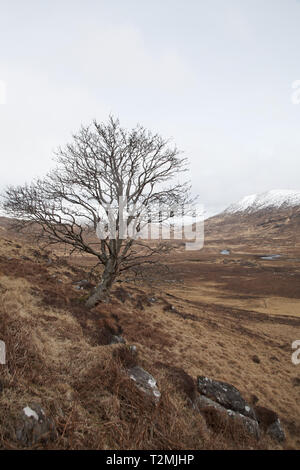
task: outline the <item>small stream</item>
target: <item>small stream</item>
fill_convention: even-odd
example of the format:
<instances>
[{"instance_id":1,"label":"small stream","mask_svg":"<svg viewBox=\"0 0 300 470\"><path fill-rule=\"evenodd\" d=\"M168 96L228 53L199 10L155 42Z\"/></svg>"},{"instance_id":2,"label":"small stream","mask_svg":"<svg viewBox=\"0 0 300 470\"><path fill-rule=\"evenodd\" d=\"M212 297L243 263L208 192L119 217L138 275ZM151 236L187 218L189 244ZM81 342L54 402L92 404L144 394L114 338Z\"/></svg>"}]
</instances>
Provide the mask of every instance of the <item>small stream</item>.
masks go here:
<instances>
[{"instance_id":1,"label":"small stream","mask_svg":"<svg viewBox=\"0 0 300 470\"><path fill-rule=\"evenodd\" d=\"M264 260L275 260L280 258L282 256L278 254L273 254L275 255L269 255L261 256L260 258Z\"/></svg>"},{"instance_id":2,"label":"small stream","mask_svg":"<svg viewBox=\"0 0 300 470\"><path fill-rule=\"evenodd\" d=\"M221 249L220 254L225 255L229 255L230 253L230 251L226 249L223 250L222 251Z\"/></svg>"}]
</instances>

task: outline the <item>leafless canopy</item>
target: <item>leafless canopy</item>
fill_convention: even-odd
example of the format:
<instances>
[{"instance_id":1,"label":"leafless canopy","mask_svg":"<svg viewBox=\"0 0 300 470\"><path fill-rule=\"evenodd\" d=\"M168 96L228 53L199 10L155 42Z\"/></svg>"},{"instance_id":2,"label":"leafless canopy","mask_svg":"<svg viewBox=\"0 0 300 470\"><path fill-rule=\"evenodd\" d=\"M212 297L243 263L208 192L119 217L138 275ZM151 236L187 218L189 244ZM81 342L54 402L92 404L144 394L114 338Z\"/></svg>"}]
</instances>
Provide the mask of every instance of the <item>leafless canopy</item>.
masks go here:
<instances>
[{"instance_id":1,"label":"leafless canopy","mask_svg":"<svg viewBox=\"0 0 300 470\"><path fill-rule=\"evenodd\" d=\"M126 198L127 208L134 208L134 212L129 209L126 225L143 221L150 217L152 222L161 221L163 217L156 209L159 205L170 206L176 204L181 205L190 203L188 183L176 182L175 177L186 170L187 159L183 158L177 148L169 146L169 142L156 134L152 134L140 125L129 131L120 127L119 120L110 117L107 123L98 123L94 121L91 126L81 128L70 143L56 153L56 168L43 179L38 179L28 185L7 188L3 197L3 209L10 215L22 221L22 227L32 223L38 224L42 229L42 233L50 243L63 243L69 245L71 250L88 253L97 257L97 262L105 266L100 284L87 303L91 306L96 304L109 290L112 283L121 272L148 260L151 255L166 250L166 244L156 244L156 248L129 237L122 238L120 232L121 221L117 213L115 217L116 230L114 238L108 236L100 240L91 235L103 221L103 213L100 209L117 204L120 197ZM133 247L136 243L144 246L138 250Z\"/></svg>"}]
</instances>

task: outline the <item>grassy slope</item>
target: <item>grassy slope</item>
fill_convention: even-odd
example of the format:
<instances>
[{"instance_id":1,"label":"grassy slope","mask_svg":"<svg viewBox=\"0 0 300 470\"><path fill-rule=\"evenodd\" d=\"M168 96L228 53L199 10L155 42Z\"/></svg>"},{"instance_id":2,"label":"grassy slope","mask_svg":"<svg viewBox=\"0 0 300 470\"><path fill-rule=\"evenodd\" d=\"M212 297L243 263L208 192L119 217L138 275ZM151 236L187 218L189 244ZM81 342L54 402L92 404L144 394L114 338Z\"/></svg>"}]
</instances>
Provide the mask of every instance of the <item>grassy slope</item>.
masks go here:
<instances>
[{"instance_id":1,"label":"grassy slope","mask_svg":"<svg viewBox=\"0 0 300 470\"><path fill-rule=\"evenodd\" d=\"M7 366L0 366L3 390L0 396L0 448L18 448L14 430L20 410L32 401L41 403L46 412L54 417L58 433L57 441L47 444L47 448L144 449L282 448L265 438L259 444L246 439L242 435L224 427L221 423L213 423L214 433L208 430L202 417L190 407L188 399L194 392L194 379L199 375L205 375L232 383L250 400L253 393L257 395L260 404L269 406L278 412L286 426L288 439L284 447L299 448L299 407L296 402L297 390L291 383L293 372L287 357L291 352L285 350L284 334L293 337L293 326L288 324L270 326L270 322L243 318L237 323L227 311L208 305L199 305L180 296L176 286L168 291L173 297L167 295L165 287L152 289L144 285L122 283L123 288L117 287L109 303L101 305L89 312L84 307L85 291L77 291L72 283L86 277L85 269L76 267L51 253L44 253L27 243L13 240L4 230L0 242L0 336L7 344L8 358ZM107 345L111 333L123 335L129 344L135 344L139 351L137 362L156 377L162 396L159 405L155 406L138 390L124 372L129 360L127 348L121 345ZM261 360L260 365L252 361L253 354L258 354ZM147 300L153 293L158 300L151 305ZM49 255L53 261L50 265L47 260ZM170 310L170 301L176 309Z\"/></svg>"}]
</instances>

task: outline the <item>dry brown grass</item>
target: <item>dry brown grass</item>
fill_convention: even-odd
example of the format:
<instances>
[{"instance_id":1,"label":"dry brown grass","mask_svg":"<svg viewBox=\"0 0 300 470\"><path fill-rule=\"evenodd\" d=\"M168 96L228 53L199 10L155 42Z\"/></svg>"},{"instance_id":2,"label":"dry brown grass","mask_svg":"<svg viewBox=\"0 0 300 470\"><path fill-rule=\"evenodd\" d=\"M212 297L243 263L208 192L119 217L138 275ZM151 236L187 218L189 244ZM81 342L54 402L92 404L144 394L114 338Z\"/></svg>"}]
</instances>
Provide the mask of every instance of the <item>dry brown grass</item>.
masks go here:
<instances>
[{"instance_id":1,"label":"dry brown grass","mask_svg":"<svg viewBox=\"0 0 300 470\"><path fill-rule=\"evenodd\" d=\"M171 393L168 383L161 376L160 384L162 399L157 406L141 392L127 376L125 368L136 364L137 360L132 354L127 346L90 346L89 338L85 338L79 323L71 315L64 311L41 308L34 297L30 296L30 285L23 280L1 277L1 303L3 307L0 323L1 335L7 346L7 367L3 367L1 378L3 389L0 402L0 436L3 449L18 447L14 434L15 426L20 410L30 402L38 400L46 411L54 417L58 431L58 440L48 445L48 448L143 449L203 447L203 433L201 416L195 417L185 404L184 399ZM191 420L195 422L193 431L189 430ZM147 368L147 361L143 360L143 365Z\"/></svg>"},{"instance_id":2,"label":"dry brown grass","mask_svg":"<svg viewBox=\"0 0 300 470\"><path fill-rule=\"evenodd\" d=\"M289 352L284 347L283 337L292 327L240 318L238 323L230 318L229 314L190 303L180 297L176 286L171 290L175 297L166 296L165 290L156 291L156 302L152 304L147 300L152 292L147 287L124 283L122 289L118 288L109 303L100 305L91 311L86 310L83 301L88 292L74 290L73 281L85 278L86 272L56 259L48 266L46 258L33 253L35 247L6 239L1 239L0 258L0 336L7 344L7 366L1 366L0 379L4 387L0 397L0 448L20 448L15 436L16 421L22 408L33 401L39 402L55 422L58 433L57 440L36 448L65 449L206 449L247 448L281 448L265 438L258 443L248 438L218 416L207 416L208 428L203 417L192 408L191 403L196 393L195 379L199 374L233 383L248 399L253 392L259 397L259 404L272 407L281 416L286 418L288 437L287 446L296 448L299 419L299 407L289 392L292 386L287 385L291 371L290 364L285 362ZM126 368L138 363L156 378L162 396L157 406L139 390L126 374ZM128 345L109 345L112 334L123 334ZM134 356L129 349L130 344L137 345L138 355ZM260 357L260 365L250 359L255 353ZM278 361L269 360L276 355ZM273 344L269 344L271 333Z\"/></svg>"}]
</instances>

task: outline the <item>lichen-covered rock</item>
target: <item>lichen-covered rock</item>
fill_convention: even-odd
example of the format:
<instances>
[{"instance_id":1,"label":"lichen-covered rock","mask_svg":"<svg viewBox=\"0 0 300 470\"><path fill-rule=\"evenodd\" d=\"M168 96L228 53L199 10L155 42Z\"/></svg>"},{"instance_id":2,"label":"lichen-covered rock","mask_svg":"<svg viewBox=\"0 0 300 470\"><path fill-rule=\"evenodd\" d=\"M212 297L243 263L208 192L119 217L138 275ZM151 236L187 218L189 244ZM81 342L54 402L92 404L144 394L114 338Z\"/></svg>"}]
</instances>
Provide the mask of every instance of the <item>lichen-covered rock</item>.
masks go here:
<instances>
[{"instance_id":1,"label":"lichen-covered rock","mask_svg":"<svg viewBox=\"0 0 300 470\"><path fill-rule=\"evenodd\" d=\"M285 439L285 433L283 429L279 418L277 414L273 411L265 407L259 406L255 406L255 412L260 426L262 430L272 438L278 442L283 442Z\"/></svg>"},{"instance_id":2,"label":"lichen-covered rock","mask_svg":"<svg viewBox=\"0 0 300 470\"><path fill-rule=\"evenodd\" d=\"M199 376L197 379L197 387L200 394L205 396L216 402L228 410L236 411L241 414L254 420L256 420L256 416L254 410L244 399L241 395L239 391L232 385L225 382L217 381L204 376Z\"/></svg>"},{"instance_id":3,"label":"lichen-covered rock","mask_svg":"<svg viewBox=\"0 0 300 470\"><path fill-rule=\"evenodd\" d=\"M246 432L258 439L260 438L260 431L258 422L254 419L247 417L240 413L232 410L231 409L227 409L219 404L203 395L198 395L198 397L194 400L193 404L195 409L201 413L204 410L211 408L217 412L215 413L220 413L228 417L233 419L236 423L240 425L244 428Z\"/></svg>"},{"instance_id":4,"label":"lichen-covered rock","mask_svg":"<svg viewBox=\"0 0 300 470\"><path fill-rule=\"evenodd\" d=\"M41 442L46 442L55 439L56 435L56 431L55 426L53 419L46 416L44 411L39 404L33 403L29 406L27 406L22 410L18 427L17 426L16 435L17 439L24 446L28 447Z\"/></svg>"},{"instance_id":5,"label":"lichen-covered rock","mask_svg":"<svg viewBox=\"0 0 300 470\"><path fill-rule=\"evenodd\" d=\"M127 370L129 377L135 382L137 387L145 393L153 398L155 402L159 401L161 395L157 385L156 381L152 375L139 366L134 366Z\"/></svg>"}]
</instances>

